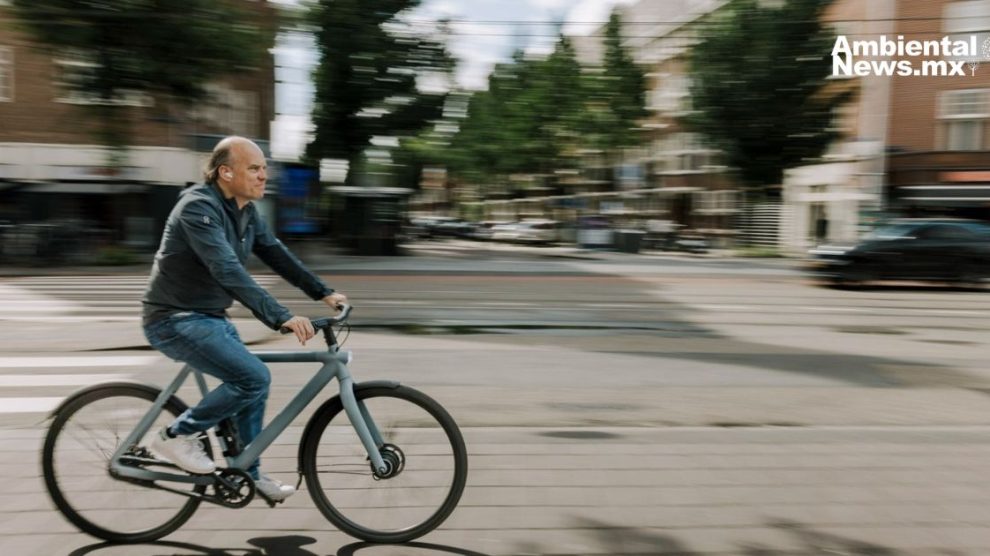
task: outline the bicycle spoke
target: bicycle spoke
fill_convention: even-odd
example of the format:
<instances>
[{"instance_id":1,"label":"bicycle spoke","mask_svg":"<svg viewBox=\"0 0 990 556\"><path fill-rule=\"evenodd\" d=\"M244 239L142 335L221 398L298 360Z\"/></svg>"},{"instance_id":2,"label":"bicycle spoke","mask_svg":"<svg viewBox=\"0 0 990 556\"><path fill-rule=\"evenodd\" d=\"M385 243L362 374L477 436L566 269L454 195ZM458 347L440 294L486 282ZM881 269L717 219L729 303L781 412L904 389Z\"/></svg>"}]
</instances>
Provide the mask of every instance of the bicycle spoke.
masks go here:
<instances>
[{"instance_id":1,"label":"bicycle spoke","mask_svg":"<svg viewBox=\"0 0 990 556\"><path fill-rule=\"evenodd\" d=\"M466 471L466 456L459 435L453 437L442 427L434 410L435 402L409 389L394 390L385 388L372 393L364 392L358 394L386 444L379 450L392 472L380 477L372 473L369 458L344 411L339 408L319 434L306 442L315 443L313 461L305 463L309 490L321 511L342 530L365 540L380 542L399 542L417 537L437 526L453 508L461 492Z\"/></svg>"},{"instance_id":2,"label":"bicycle spoke","mask_svg":"<svg viewBox=\"0 0 990 556\"><path fill-rule=\"evenodd\" d=\"M114 386L95 390L70 403L57 415L47 436L43 453L43 465L46 485L56 505L65 516L82 530L107 540L130 542L153 540L167 534L189 518L200 502L177 494L115 479L107 473L107 465L125 437L151 408L157 395L153 390L135 386ZM173 406L160 416L159 424L177 415L182 408ZM177 488L200 492L205 491L204 487L189 485L170 485Z\"/></svg>"}]
</instances>

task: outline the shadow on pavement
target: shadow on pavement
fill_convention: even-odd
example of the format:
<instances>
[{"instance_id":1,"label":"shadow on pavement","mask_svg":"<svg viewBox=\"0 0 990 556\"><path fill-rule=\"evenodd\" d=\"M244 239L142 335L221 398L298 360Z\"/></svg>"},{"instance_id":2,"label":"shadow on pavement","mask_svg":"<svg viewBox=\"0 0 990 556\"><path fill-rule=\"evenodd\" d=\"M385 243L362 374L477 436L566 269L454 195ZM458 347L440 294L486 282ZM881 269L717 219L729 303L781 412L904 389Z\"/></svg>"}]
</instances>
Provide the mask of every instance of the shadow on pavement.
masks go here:
<instances>
[{"instance_id":1,"label":"shadow on pavement","mask_svg":"<svg viewBox=\"0 0 990 556\"><path fill-rule=\"evenodd\" d=\"M430 543L414 542L409 542L396 545L406 548L413 548L426 554L434 553L437 554L448 554L464 556L487 556L482 553L466 549ZM336 556L351 556L356 554L361 550L367 548L381 547L386 545L364 542L359 542L342 547L337 551Z\"/></svg>"},{"instance_id":2,"label":"shadow on pavement","mask_svg":"<svg viewBox=\"0 0 990 556\"><path fill-rule=\"evenodd\" d=\"M600 546L609 550L611 554L681 554L686 555L692 553L686 546L672 536L638 528L617 526L610 523L586 518L575 519L574 528L583 530L595 537Z\"/></svg>"},{"instance_id":3,"label":"shadow on pavement","mask_svg":"<svg viewBox=\"0 0 990 556\"><path fill-rule=\"evenodd\" d=\"M287 535L281 536L252 538L246 542L256 548L213 548L186 542L164 541L126 545L105 542L81 547L69 553L68 556L84 556L112 550L118 551L123 547L155 547L186 552L191 555L218 556L317 556L321 552L315 552L303 547L317 543L316 538L300 535ZM423 554L445 554L463 556L487 556L482 553L466 549L430 543L416 542L407 542L397 546L414 549ZM353 556L365 549L391 546L365 542L357 542L340 547L335 554L339 556Z\"/></svg>"},{"instance_id":4,"label":"shadow on pavement","mask_svg":"<svg viewBox=\"0 0 990 556\"><path fill-rule=\"evenodd\" d=\"M802 523L785 520L780 520L767 524L771 527L786 532L795 537L801 545L800 553L790 549L782 550L756 545L744 546L742 554L749 556L791 556L795 554L817 555L824 554L840 554L854 556L896 556L904 553L898 550L832 534L819 532ZM941 552L943 554L950 555L954 552Z\"/></svg>"}]
</instances>

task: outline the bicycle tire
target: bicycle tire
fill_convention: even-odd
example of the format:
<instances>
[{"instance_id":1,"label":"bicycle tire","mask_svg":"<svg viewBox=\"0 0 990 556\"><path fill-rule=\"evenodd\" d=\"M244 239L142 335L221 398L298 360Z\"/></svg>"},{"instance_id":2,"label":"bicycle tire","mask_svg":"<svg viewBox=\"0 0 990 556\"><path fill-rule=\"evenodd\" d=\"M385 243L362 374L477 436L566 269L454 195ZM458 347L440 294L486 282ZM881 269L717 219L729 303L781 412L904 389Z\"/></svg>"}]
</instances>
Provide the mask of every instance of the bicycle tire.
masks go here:
<instances>
[{"instance_id":1,"label":"bicycle tire","mask_svg":"<svg viewBox=\"0 0 990 556\"><path fill-rule=\"evenodd\" d=\"M59 407L46 434L42 456L43 476L48 493L59 511L73 524L84 532L107 541L119 543L150 542L170 534L186 522L200 505L200 500L116 479L109 475L109 460L119 444L134 428L160 393L159 389L149 386L127 383L110 383L89 388L72 396ZM147 434L152 435L188 407L174 395L165 405L162 413ZM119 501L100 507L90 507L94 499L98 505L115 493L121 494ZM205 491L206 485L194 485L191 491L201 495ZM86 433L86 439L77 439L71 435L77 429ZM211 458L213 449L204 437L203 446ZM100 475L85 474L87 470L100 470ZM93 482L106 486L103 490L93 488ZM86 427L86 423L99 423L100 428ZM124 423L121 413L129 410L128 417ZM158 516L163 513L168 517L162 522ZM137 504L151 506L136 509ZM136 521L148 521L146 525ZM173 513L172 505L178 506Z\"/></svg>"},{"instance_id":2,"label":"bicycle tire","mask_svg":"<svg viewBox=\"0 0 990 556\"><path fill-rule=\"evenodd\" d=\"M378 480L374 477L368 457L347 417L339 396L325 403L312 418L302 440L301 463L307 487L316 506L329 521L345 533L365 541L379 543L402 543L421 537L438 527L455 509L465 486L468 468L465 444L455 421L439 403L419 391L400 385L363 387L356 385L355 397L368 408L386 443L397 446L403 456L402 471L392 478ZM399 504L386 503L364 510L359 505L387 495L399 495L407 498ZM401 514L410 514L394 524L371 525L375 521L383 522Z\"/></svg>"}]
</instances>

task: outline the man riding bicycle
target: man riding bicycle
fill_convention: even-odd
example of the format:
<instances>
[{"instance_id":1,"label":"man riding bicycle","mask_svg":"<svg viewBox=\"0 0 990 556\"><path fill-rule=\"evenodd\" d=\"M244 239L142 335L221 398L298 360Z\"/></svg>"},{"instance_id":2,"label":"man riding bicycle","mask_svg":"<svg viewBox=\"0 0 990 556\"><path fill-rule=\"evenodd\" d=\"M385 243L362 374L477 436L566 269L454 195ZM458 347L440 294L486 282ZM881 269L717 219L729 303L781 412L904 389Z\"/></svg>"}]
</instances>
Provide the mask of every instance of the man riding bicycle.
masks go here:
<instances>
[{"instance_id":1,"label":"man riding bicycle","mask_svg":"<svg viewBox=\"0 0 990 556\"><path fill-rule=\"evenodd\" d=\"M217 467L201 446L200 435L226 418L232 418L243 444L249 444L261 430L271 375L265 364L249 352L225 313L236 298L262 322L274 329L289 328L303 345L316 334L308 317L294 315L252 279L244 264L252 252L278 274L313 299L322 301L334 309L348 299L330 288L309 270L272 234L252 202L262 198L268 174L264 154L256 144L246 138L233 136L223 139L213 150L205 176L205 183L184 190L168 218L143 299L143 329L151 346L174 360L184 362L221 380L222 384L157 434L150 448L190 473L212 473ZM279 502L291 496L296 489L260 473L258 460L248 470L261 494Z\"/></svg>"}]
</instances>

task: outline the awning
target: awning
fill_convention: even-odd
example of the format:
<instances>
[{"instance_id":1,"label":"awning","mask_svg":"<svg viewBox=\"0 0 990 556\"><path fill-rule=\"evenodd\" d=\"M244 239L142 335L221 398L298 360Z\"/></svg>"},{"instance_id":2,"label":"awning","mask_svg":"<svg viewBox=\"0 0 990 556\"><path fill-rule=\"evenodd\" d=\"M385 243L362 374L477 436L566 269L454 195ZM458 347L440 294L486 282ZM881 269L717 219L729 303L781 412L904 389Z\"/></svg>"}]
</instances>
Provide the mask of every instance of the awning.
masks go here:
<instances>
[{"instance_id":1,"label":"awning","mask_svg":"<svg viewBox=\"0 0 990 556\"><path fill-rule=\"evenodd\" d=\"M924 185L900 186L896 188L895 199L916 204L940 204L951 203L951 206L981 205L990 202L990 184L968 185Z\"/></svg>"},{"instance_id":2,"label":"awning","mask_svg":"<svg viewBox=\"0 0 990 556\"><path fill-rule=\"evenodd\" d=\"M75 194L92 194L105 195L133 193L147 191L146 187L136 184L102 183L83 182L79 183L47 183L31 184L23 190L27 192L34 193Z\"/></svg>"}]
</instances>

